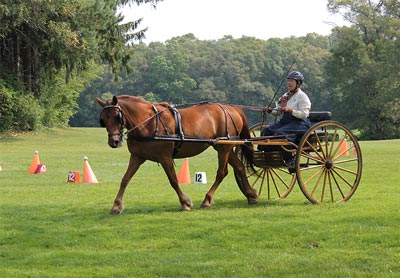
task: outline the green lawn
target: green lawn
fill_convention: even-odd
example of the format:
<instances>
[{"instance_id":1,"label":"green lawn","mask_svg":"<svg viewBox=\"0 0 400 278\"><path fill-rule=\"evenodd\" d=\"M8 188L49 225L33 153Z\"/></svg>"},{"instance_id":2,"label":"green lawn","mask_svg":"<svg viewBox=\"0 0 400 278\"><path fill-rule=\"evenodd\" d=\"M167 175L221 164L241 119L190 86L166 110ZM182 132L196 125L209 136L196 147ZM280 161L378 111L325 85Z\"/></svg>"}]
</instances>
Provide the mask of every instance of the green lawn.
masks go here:
<instances>
[{"instance_id":1,"label":"green lawn","mask_svg":"<svg viewBox=\"0 0 400 278\"><path fill-rule=\"evenodd\" d=\"M207 173L208 184L183 185L183 190L193 198L194 208L189 212L182 212L176 195L159 165L147 161L132 180L123 200L126 208L119 217L108 214L118 189L120 180L126 169L129 156L126 145L118 149L108 148L106 130L94 128L70 128L53 130L32 134L0 138L0 271L0 277L353 277L400 277L400 158L400 140L359 142L363 153L363 175L359 188L350 201L340 204L316 206L308 202L297 186L285 200L269 201L262 195L258 206L249 206L235 183L232 170L215 194L213 208L205 210L199 208L205 194L213 182L216 169L216 153L211 149L196 157L189 158L190 172L203 171ZM68 171L83 171L83 156L88 156L91 166L100 184L66 183ZM40 162L47 165L47 173L32 175L28 171L35 150L39 150ZM182 160L177 160L175 169L179 170Z\"/></svg>"}]
</instances>

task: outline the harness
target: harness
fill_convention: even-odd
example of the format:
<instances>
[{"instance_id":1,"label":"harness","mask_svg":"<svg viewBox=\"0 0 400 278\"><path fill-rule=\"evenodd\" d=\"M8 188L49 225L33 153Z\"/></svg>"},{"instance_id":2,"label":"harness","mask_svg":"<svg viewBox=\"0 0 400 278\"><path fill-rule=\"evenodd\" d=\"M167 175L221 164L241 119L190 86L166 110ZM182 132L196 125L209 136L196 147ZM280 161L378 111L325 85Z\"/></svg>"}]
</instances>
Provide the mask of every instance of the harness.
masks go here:
<instances>
[{"instance_id":1,"label":"harness","mask_svg":"<svg viewBox=\"0 0 400 278\"><path fill-rule=\"evenodd\" d=\"M155 140L156 137L160 136L158 133L158 127L159 123L161 123L164 129L166 134L165 135L173 137L178 138L178 136L180 140L175 142L172 156L174 159L176 155L179 151L184 141L184 135L182 127L182 120L181 115L176 107L175 107L171 105L167 108L170 110L174 117L176 125L175 131L174 135L169 134L167 127L162 119L161 114L163 111L159 112L155 105L152 102L152 107L155 113L156 117L156 126L154 135L151 140Z\"/></svg>"},{"instance_id":2,"label":"harness","mask_svg":"<svg viewBox=\"0 0 400 278\"><path fill-rule=\"evenodd\" d=\"M182 127L182 121L181 116L178 110L174 106L170 105L167 110L170 110L174 117L176 124L175 135L179 136L180 139L184 140L184 135ZM172 136L169 132L167 127L162 119L161 114L161 113L165 111L166 110L162 110L160 113L153 103L152 102L152 106L154 113L155 111L156 125L154 135L154 137L159 136L158 132L159 128L158 127L160 122L165 132L165 135Z\"/></svg>"},{"instance_id":3,"label":"harness","mask_svg":"<svg viewBox=\"0 0 400 278\"><path fill-rule=\"evenodd\" d=\"M155 114L138 124L134 125L134 127L124 133L125 124L123 109L118 105L108 105L103 107L102 113L107 109L116 108L119 113L120 131L117 133L109 133L108 136L110 137L118 134L122 143L124 135L128 136L133 139L139 141L145 141L166 140L174 142L174 148L172 156L175 158L184 142L206 142L210 144L215 141L212 139L190 138L186 137L183 131L182 118L178 109L174 105L169 105L168 108L159 111L155 105L156 104L150 103ZM224 113L225 123L225 137L221 137L216 139L235 139L239 138L239 131L231 113L221 104L212 102L220 107ZM130 134L141 125L149 121L154 118L155 118L156 123L153 136L135 136ZM171 134L160 114L168 110L173 114L176 125L175 131ZM229 133L229 122L232 122L236 132L236 136L231 136ZM100 118L100 126L105 127L104 123ZM164 134L160 134L160 125L164 131ZM196 105L208 104L211 102L203 102Z\"/></svg>"}]
</instances>

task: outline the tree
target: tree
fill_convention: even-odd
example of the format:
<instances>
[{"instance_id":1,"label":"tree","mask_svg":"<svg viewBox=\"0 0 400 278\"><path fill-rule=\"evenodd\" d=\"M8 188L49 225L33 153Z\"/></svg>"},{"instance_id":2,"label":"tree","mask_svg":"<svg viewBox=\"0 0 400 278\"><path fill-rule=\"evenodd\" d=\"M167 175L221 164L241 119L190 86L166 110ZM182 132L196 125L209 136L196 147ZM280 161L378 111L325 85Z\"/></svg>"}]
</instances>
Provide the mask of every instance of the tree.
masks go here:
<instances>
[{"instance_id":1,"label":"tree","mask_svg":"<svg viewBox=\"0 0 400 278\"><path fill-rule=\"evenodd\" d=\"M189 66L187 58L182 53L172 52L167 57L163 56L158 56L151 62L147 76L150 84L153 88L152 92L157 95L158 95L161 100L174 102L177 103L182 103L184 100L184 96L192 92L196 85L195 81L186 74L187 70Z\"/></svg>"},{"instance_id":2,"label":"tree","mask_svg":"<svg viewBox=\"0 0 400 278\"><path fill-rule=\"evenodd\" d=\"M399 77L400 67L398 63L392 63L400 60L399 42L400 28L400 5L398 1L391 0L383 1L360 0L346 1L336 1L332 0L328 2L331 11L344 13L345 18L354 24L350 27L335 28L332 36L333 40L332 54L327 63L326 68L334 86L334 92L332 101L339 109L339 118L348 120L351 127L359 129L362 138L375 139L400 138L399 119L399 105L400 97L397 92L400 88Z\"/></svg>"},{"instance_id":3,"label":"tree","mask_svg":"<svg viewBox=\"0 0 400 278\"><path fill-rule=\"evenodd\" d=\"M97 64L108 64L115 77L121 69L129 72L129 63L130 57L127 44L141 38L146 30L138 30L141 19L132 22L122 23L123 16L117 13L119 6L148 3L154 4L162 0L64 0L47 1L27 0L0 0L0 79L6 80L7 86L25 96L33 95L35 100L44 111L42 121L45 126L65 125L76 107L76 99L83 88L81 85L94 78L98 70ZM76 86L70 85L70 81L81 83ZM82 75L89 79L82 81Z\"/></svg>"}]
</instances>

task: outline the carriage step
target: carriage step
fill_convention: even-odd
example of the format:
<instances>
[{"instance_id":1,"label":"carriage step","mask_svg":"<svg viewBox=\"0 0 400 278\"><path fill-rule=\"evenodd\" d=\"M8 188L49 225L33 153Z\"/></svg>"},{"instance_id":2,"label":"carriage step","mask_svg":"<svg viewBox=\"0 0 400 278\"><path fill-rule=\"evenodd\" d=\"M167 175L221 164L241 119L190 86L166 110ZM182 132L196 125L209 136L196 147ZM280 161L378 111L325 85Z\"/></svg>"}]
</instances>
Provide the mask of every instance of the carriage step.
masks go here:
<instances>
[{"instance_id":1,"label":"carriage step","mask_svg":"<svg viewBox=\"0 0 400 278\"><path fill-rule=\"evenodd\" d=\"M256 167L263 168L275 168L286 167L280 151L258 151L254 152L254 164Z\"/></svg>"}]
</instances>

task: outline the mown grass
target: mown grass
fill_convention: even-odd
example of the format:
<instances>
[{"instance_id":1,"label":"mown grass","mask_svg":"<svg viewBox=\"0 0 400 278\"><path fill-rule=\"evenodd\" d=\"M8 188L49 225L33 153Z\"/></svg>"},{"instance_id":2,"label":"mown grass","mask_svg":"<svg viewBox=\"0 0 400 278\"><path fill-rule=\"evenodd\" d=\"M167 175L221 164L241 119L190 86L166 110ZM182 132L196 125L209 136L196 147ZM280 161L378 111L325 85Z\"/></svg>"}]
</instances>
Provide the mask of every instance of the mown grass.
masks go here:
<instances>
[{"instance_id":1,"label":"mown grass","mask_svg":"<svg viewBox=\"0 0 400 278\"><path fill-rule=\"evenodd\" d=\"M0 138L0 265L0 277L398 277L400 273L400 205L399 168L400 140L360 142L363 153L363 176L359 188L350 201L342 204L316 206L308 202L297 187L285 200L268 201L262 196L257 206L249 206L236 185L231 172L216 192L213 209L203 210L198 207L212 182L216 168L216 153L211 149L198 156L189 159L190 172L203 171L207 173L208 184L183 185L183 190L192 197L195 206L191 212L179 212L180 205L161 168L156 163L146 162L135 176L125 194L125 210L122 215L111 217L108 213L118 189L120 180L126 169L129 156L127 148L112 149L107 146L105 130L93 128L72 128L51 130L34 134ZM100 184L72 184L66 182L68 171L83 171L83 156L87 156ZM46 174L32 175L27 173L35 150L39 150L40 159L47 167ZM176 170L180 167L182 160L176 160Z\"/></svg>"}]
</instances>

